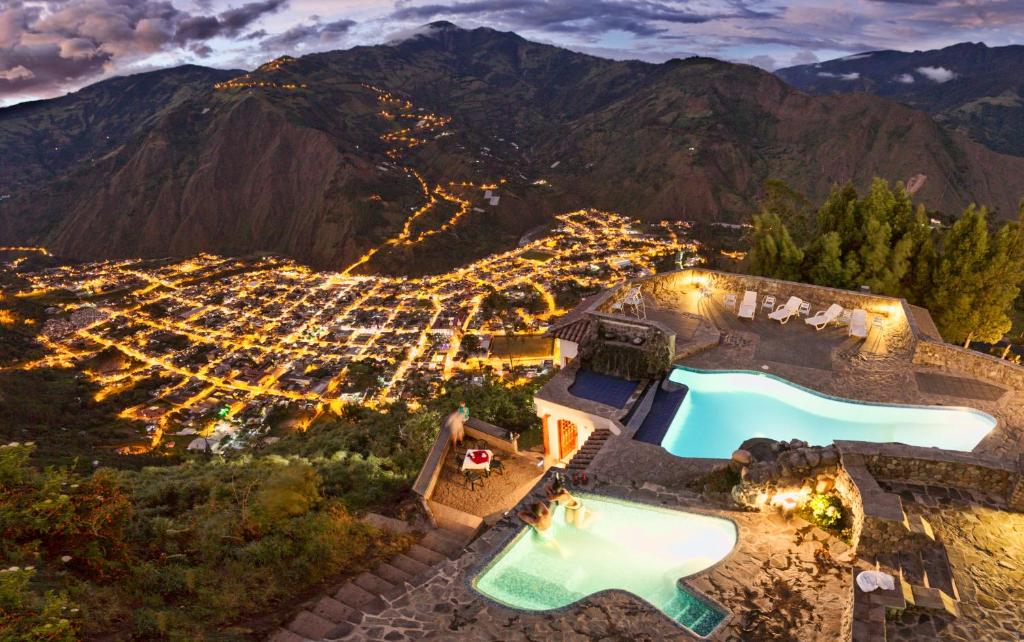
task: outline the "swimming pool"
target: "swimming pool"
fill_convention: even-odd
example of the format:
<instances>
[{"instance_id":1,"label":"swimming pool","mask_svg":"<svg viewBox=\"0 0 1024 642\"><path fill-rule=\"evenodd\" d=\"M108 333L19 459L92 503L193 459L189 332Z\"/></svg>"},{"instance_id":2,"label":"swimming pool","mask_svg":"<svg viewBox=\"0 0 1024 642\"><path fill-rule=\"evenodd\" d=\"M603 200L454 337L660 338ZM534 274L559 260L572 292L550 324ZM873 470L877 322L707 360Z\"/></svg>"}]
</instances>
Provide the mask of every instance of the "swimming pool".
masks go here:
<instances>
[{"instance_id":1,"label":"swimming pool","mask_svg":"<svg viewBox=\"0 0 1024 642\"><path fill-rule=\"evenodd\" d=\"M905 406L856 402L822 395L768 374L745 371L705 371L677 367L670 375L670 380L686 385L689 389L661 442L662 446L677 456L702 458L728 458L747 438L764 437L776 440L800 439L814 445L826 445L838 440L889 442L962 451L971 451L995 426L996 420L986 413L970 408L931 406Z\"/></svg>"},{"instance_id":2,"label":"swimming pool","mask_svg":"<svg viewBox=\"0 0 1024 642\"><path fill-rule=\"evenodd\" d=\"M654 507L615 499L577 493L594 516L583 530L565 522L564 507L556 507L550 540L544 539L527 526L473 579L474 589L503 605L526 610L549 610L566 606L598 591L620 589L635 594L699 635L708 635L726 616L720 608L678 587L678 580L710 567L728 555L738 541L735 523L721 518Z\"/></svg>"}]
</instances>

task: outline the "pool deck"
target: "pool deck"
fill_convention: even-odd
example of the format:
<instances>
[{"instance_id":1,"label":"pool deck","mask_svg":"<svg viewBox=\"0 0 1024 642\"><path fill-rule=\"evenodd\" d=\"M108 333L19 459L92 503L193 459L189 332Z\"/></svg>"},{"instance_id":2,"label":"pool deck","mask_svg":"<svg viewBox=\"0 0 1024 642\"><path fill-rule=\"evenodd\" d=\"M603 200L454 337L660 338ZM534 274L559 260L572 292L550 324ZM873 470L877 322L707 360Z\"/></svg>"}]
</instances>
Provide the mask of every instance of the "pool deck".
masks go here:
<instances>
[{"instance_id":1,"label":"pool deck","mask_svg":"<svg viewBox=\"0 0 1024 642\"><path fill-rule=\"evenodd\" d=\"M787 521L778 515L741 511L687 489L672 490L652 484L624 486L595 479L584 490L643 503L723 517L736 522L739 533L738 545L726 559L688 581L692 589L725 607L731 613L710 639L774 639L837 640L849 588L848 567L821 554L822 549L838 559L848 550L845 545L801 521ZM472 543L464 554L439 566L434 575L380 613L365 616L358 632L358 640L410 640L429 639L489 641L566 640L701 640L640 599L624 591L606 591L555 611L531 612L507 608L485 598L470 587L472 579L523 527L514 516L507 516ZM536 493L524 499L523 504L538 500Z\"/></svg>"},{"instance_id":2,"label":"pool deck","mask_svg":"<svg viewBox=\"0 0 1024 642\"><path fill-rule=\"evenodd\" d=\"M677 361L682 365L714 370L736 369L768 372L808 388L834 396L872 402L973 407L991 414L999 424L974 450L979 454L1015 459L1024 449L1024 391L1016 390L954 370L913 364L911 337L897 329L872 329L866 342L847 337L846 327L834 326L818 332L797 317L784 325L770 320L760 312L753 321L740 319L717 298L691 295L651 305L659 319L675 314L699 314L718 328L722 335L719 346ZM824 307L824 303L812 302L812 312Z\"/></svg>"},{"instance_id":3,"label":"pool deck","mask_svg":"<svg viewBox=\"0 0 1024 642\"><path fill-rule=\"evenodd\" d=\"M852 606L854 566L862 563L845 544L797 518L787 520L777 513L740 511L726 496L700 490L696 481L723 462L716 460L675 457L658 445L632 439L633 429L607 439L587 468L591 481L583 490L644 503L729 518L738 525L738 546L725 560L687 580L692 589L730 610L726 620L709 638L716 640L843 640L844 617ZM974 453L1015 463L1024 451L1024 392L953 369L915 365L913 339L905 326L872 327L866 340L851 339L841 325L817 332L797 317L784 326L768 319L759 307L755 321L740 320L721 298L692 290L665 291L647 299L647 317L676 332L677 364L710 370L733 369L768 372L824 394L872 402L975 407L996 417L999 425L976 447ZM495 604L472 589L471 580L523 526L509 513L472 543L459 558L441 563L431 577L378 614L366 616L358 631L358 640L688 640L697 638L639 599L622 591L606 591L554 612L526 612ZM913 486L893 489L914 512L925 514L945 546L962 601L960 617L908 608L861 640L1022 640L1024 631L1024 516L968 492ZM569 367L544 387L554 400L610 420L623 419L624 411L601 403L572 397L568 391L577 368ZM536 501L544 480L520 504ZM811 301L812 313L827 306L828 301ZM715 332L719 340L705 349Z\"/></svg>"}]
</instances>

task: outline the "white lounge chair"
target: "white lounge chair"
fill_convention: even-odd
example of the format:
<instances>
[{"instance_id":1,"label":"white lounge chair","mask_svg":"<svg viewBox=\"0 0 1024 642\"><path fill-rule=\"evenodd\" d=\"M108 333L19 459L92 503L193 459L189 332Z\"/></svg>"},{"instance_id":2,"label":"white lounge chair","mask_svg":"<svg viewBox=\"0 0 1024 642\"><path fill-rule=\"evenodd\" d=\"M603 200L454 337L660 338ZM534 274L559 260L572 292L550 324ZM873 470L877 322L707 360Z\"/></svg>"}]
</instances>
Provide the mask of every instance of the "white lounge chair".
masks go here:
<instances>
[{"instance_id":1,"label":"white lounge chair","mask_svg":"<svg viewBox=\"0 0 1024 642\"><path fill-rule=\"evenodd\" d=\"M843 311L843 307L837 304L831 304L827 310L820 311L809 318L805 319L805 323L814 326L816 330L821 330L830 324L838 320Z\"/></svg>"},{"instance_id":2,"label":"white lounge chair","mask_svg":"<svg viewBox=\"0 0 1024 642\"><path fill-rule=\"evenodd\" d=\"M867 314L865 310L861 309L857 309L852 312L849 328L849 336L852 336L862 338L866 338L868 333L867 320Z\"/></svg>"},{"instance_id":3,"label":"white lounge chair","mask_svg":"<svg viewBox=\"0 0 1024 642\"><path fill-rule=\"evenodd\" d=\"M802 302L800 298L795 296L791 296L786 303L781 305L768 315L769 319L778 321L782 324L786 324L792 316L797 313Z\"/></svg>"},{"instance_id":4,"label":"white lounge chair","mask_svg":"<svg viewBox=\"0 0 1024 642\"><path fill-rule=\"evenodd\" d=\"M774 310L776 303L776 299L774 295L766 295L763 300L761 307L763 309L767 308L770 311Z\"/></svg>"},{"instance_id":5,"label":"white lounge chair","mask_svg":"<svg viewBox=\"0 0 1024 642\"><path fill-rule=\"evenodd\" d=\"M754 319L757 305L757 293L754 291L746 290L743 299L740 304L737 317L750 319Z\"/></svg>"},{"instance_id":6,"label":"white lounge chair","mask_svg":"<svg viewBox=\"0 0 1024 642\"><path fill-rule=\"evenodd\" d=\"M735 308L737 301L737 296L735 292L730 292L725 294L723 302L725 306L731 308Z\"/></svg>"}]
</instances>

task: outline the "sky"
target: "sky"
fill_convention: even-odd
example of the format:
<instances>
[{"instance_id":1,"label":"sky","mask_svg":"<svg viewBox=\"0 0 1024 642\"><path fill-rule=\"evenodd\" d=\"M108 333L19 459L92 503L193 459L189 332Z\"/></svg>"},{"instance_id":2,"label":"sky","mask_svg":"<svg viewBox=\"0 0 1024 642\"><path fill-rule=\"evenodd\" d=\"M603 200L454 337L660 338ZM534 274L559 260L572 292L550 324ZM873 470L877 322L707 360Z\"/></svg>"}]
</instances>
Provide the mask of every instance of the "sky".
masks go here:
<instances>
[{"instance_id":1,"label":"sky","mask_svg":"<svg viewBox=\"0 0 1024 642\"><path fill-rule=\"evenodd\" d=\"M217 67L251 69L273 57L391 42L432 20L449 20L465 28L484 26L517 33L530 39L606 57L661 62L670 58L700 55L753 64L769 70L879 49L928 50L970 40L994 46L1024 43L1024 0L573 0L127 0L0 0L0 106L63 94L104 78L188 63Z\"/></svg>"}]
</instances>

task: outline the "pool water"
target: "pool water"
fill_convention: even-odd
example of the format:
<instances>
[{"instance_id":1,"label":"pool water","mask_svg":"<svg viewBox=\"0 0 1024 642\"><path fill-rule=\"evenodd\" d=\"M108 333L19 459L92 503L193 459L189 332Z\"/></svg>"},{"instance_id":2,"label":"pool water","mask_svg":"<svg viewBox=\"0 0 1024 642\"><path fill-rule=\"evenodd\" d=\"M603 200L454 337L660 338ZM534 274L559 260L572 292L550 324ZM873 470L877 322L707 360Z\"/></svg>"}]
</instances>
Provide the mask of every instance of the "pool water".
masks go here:
<instances>
[{"instance_id":1,"label":"pool water","mask_svg":"<svg viewBox=\"0 0 1024 642\"><path fill-rule=\"evenodd\" d=\"M710 567L728 555L737 541L736 527L731 521L721 518L671 510L586 494L577 494L593 516L584 529L566 523L564 507L555 508L551 539L544 539L528 526L473 580L474 588L489 598L511 607L528 610L547 610L567 606L591 594L608 589L620 589L635 594L699 635L708 635L726 615L721 609L679 588L678 580Z\"/></svg>"},{"instance_id":2,"label":"pool water","mask_svg":"<svg viewBox=\"0 0 1024 642\"><path fill-rule=\"evenodd\" d=\"M676 368L670 375L671 380L686 385L689 390L661 442L662 446L677 456L704 458L728 458L747 438L764 437L776 440L800 439L814 445L826 445L836 440L891 442L969 452L989 433L997 422L993 417L976 409L935 406L904 406L856 402L825 396L765 373L728 371L720 372Z\"/></svg>"}]
</instances>

